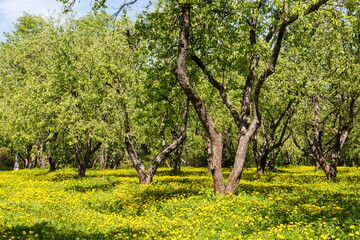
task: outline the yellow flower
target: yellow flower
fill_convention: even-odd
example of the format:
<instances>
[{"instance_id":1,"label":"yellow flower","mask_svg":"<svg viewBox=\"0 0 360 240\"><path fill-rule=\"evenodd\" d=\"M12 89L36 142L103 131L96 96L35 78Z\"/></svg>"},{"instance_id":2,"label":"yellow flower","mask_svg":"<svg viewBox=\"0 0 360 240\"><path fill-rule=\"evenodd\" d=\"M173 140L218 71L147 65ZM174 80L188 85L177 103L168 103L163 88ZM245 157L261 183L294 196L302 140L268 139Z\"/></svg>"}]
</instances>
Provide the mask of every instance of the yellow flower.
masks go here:
<instances>
[{"instance_id":1,"label":"yellow flower","mask_svg":"<svg viewBox=\"0 0 360 240\"><path fill-rule=\"evenodd\" d=\"M276 235L281 239L285 239L286 238L282 235L280 234Z\"/></svg>"},{"instance_id":2,"label":"yellow flower","mask_svg":"<svg viewBox=\"0 0 360 240\"><path fill-rule=\"evenodd\" d=\"M354 233L349 233L348 235L352 237L354 236Z\"/></svg>"},{"instance_id":3,"label":"yellow flower","mask_svg":"<svg viewBox=\"0 0 360 240\"><path fill-rule=\"evenodd\" d=\"M353 225L352 225L348 228L353 229L356 227Z\"/></svg>"}]
</instances>

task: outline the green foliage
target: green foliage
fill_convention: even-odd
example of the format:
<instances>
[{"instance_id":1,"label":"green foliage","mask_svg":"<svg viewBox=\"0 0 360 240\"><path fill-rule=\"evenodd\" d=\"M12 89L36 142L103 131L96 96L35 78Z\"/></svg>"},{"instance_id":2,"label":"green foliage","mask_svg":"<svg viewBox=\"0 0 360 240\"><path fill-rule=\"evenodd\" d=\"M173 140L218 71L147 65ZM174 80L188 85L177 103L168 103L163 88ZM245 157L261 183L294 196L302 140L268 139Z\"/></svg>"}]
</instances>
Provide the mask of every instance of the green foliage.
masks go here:
<instances>
[{"instance_id":1,"label":"green foliage","mask_svg":"<svg viewBox=\"0 0 360 240\"><path fill-rule=\"evenodd\" d=\"M24 144L35 144L46 143L45 152L56 149L55 154L61 159L65 154L64 150L71 148L75 142L80 141L91 131L94 142L117 142L122 132L120 104L124 97L118 94L105 84L117 78L124 82L129 82L132 78L131 70L133 57L127 44L122 32L127 20L117 21L115 26L108 22L109 16L104 13L95 15L89 15L77 20L68 18L62 23L53 18L45 19L36 16L26 15L19 20L16 31L8 35L8 41L2 45L0 61L5 68L1 69L3 86L6 93L1 101L5 110L1 119L4 124L4 135L10 139L10 146L22 152ZM29 27L24 20L33 22L41 31L28 31ZM31 29L37 28L31 25Z\"/></svg>"},{"instance_id":2,"label":"green foliage","mask_svg":"<svg viewBox=\"0 0 360 240\"><path fill-rule=\"evenodd\" d=\"M13 170L14 166L15 159L14 154L11 150L5 147L0 147L0 170Z\"/></svg>"},{"instance_id":3,"label":"green foliage","mask_svg":"<svg viewBox=\"0 0 360 240\"><path fill-rule=\"evenodd\" d=\"M178 131L184 95L173 74L178 50L179 19L181 3L191 3L191 26L189 36L190 43L188 51L187 68L191 83L197 90L221 133L228 128L231 133L230 142L236 142L238 131L228 110L222 103L221 97L191 58L191 54L199 57L213 77L225 87L228 97L237 110L241 109L242 92L248 74L252 53L260 58L256 73L258 76L267 67L277 35L268 42L266 37L271 26L278 26L285 18L284 1L273 0L265 2L260 6L254 1L174 1L160 0L155 3L153 10L143 12L134 24L123 18L113 22L110 15L99 9L106 7L107 0L96 0L92 3L93 13L76 20L68 16L63 21L26 14L18 19L13 32L5 34L8 40L0 45L0 106L1 142L22 153L26 144L34 144L31 154L35 154L35 147L44 142L45 153L51 152L56 158L71 162L75 142L85 142L87 134L91 131L94 142L117 148L118 152L124 151L121 103L127 102L133 141L144 160L151 159L161 148L160 133L161 119L167 112L167 118L164 124L166 138L169 143L173 133ZM309 96L320 95L322 108L321 119L326 119L323 129L323 140L330 140L333 134L331 123L334 119L334 111L340 107L336 99L339 93L346 97L359 95L359 7L356 0L342 2L335 1L325 4L316 14L304 15L304 11L313 1L287 1L291 15L299 14L299 19L286 30L275 73L264 82L260 97L260 111L264 120L268 121L279 116L289 101L299 102L291 124L301 144L305 146L306 138L300 139L304 132L304 124L313 119L312 106ZM201 135L203 131L194 112L190 112L187 141L185 145L189 150L193 165L206 163L206 144ZM358 120L355 124L346 152L353 157L358 156ZM253 18L258 18L255 33L256 43L249 42L249 32L253 29L248 22ZM75 0L57 0L69 11ZM290 150L295 147L289 140L282 150ZM349 106L345 104L341 109L342 116L346 115ZM300 151L295 151L294 158L302 160Z\"/></svg>"}]
</instances>

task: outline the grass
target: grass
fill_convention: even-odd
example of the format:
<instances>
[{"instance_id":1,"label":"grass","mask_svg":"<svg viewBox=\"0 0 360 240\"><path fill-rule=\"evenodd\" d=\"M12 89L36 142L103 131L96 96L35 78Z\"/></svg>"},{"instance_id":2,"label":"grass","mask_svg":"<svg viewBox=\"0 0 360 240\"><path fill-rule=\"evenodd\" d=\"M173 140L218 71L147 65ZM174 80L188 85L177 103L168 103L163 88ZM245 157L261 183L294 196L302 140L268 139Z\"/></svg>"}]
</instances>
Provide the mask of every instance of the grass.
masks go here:
<instances>
[{"instance_id":1,"label":"grass","mask_svg":"<svg viewBox=\"0 0 360 240\"><path fill-rule=\"evenodd\" d=\"M327 181L322 171L314 172L314 168L304 167L289 167L258 177L255 173L255 169L246 169L243 175L238 193L234 196L226 197L213 194L211 179L206 168L184 168L180 174L175 174L166 169L159 169L151 186L139 186L136 171L129 169L105 171L105 180L101 170L88 170L86 178L78 178L75 170L62 170L52 173L38 169L13 172L0 172L0 239L184 239L360 239L360 171L356 168L339 167L339 177L333 181Z\"/></svg>"}]
</instances>

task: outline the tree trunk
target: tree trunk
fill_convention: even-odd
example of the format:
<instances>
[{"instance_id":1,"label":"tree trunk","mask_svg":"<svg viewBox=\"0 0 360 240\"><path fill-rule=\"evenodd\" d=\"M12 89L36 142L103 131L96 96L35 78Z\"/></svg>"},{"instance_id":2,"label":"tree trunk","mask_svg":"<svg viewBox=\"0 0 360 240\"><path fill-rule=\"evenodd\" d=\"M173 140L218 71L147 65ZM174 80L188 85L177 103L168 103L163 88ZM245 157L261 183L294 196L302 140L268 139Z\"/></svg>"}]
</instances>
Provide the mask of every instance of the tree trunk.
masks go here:
<instances>
[{"instance_id":1,"label":"tree trunk","mask_svg":"<svg viewBox=\"0 0 360 240\"><path fill-rule=\"evenodd\" d=\"M19 165L18 152L16 152L15 161L14 166L14 170L17 171L20 169Z\"/></svg>"},{"instance_id":2,"label":"tree trunk","mask_svg":"<svg viewBox=\"0 0 360 240\"><path fill-rule=\"evenodd\" d=\"M24 162L24 167L27 168L31 169L33 166L33 160L31 155L31 151L33 146L32 144L28 144L27 146L26 144L25 151L25 155L26 153L24 160L23 158Z\"/></svg>"},{"instance_id":3,"label":"tree trunk","mask_svg":"<svg viewBox=\"0 0 360 240\"><path fill-rule=\"evenodd\" d=\"M119 168L120 163L124 157L125 153L125 150L124 150L121 155L117 158L116 157L116 153L114 156L115 159L113 169L116 170Z\"/></svg>"},{"instance_id":4,"label":"tree trunk","mask_svg":"<svg viewBox=\"0 0 360 240\"><path fill-rule=\"evenodd\" d=\"M36 154L35 154L37 161L38 159L40 163L40 167L43 169L46 169L46 164L47 160L44 156L44 147L45 141L42 141L41 143L37 145Z\"/></svg>"},{"instance_id":5,"label":"tree trunk","mask_svg":"<svg viewBox=\"0 0 360 240\"><path fill-rule=\"evenodd\" d=\"M92 169L95 169L98 161L99 159L99 157L96 157L94 160L92 165Z\"/></svg>"},{"instance_id":6,"label":"tree trunk","mask_svg":"<svg viewBox=\"0 0 360 240\"><path fill-rule=\"evenodd\" d=\"M258 147L257 137L257 133L255 133L252 138L253 146L253 151L254 159L256 164L257 170L257 174L259 175L263 175L265 171L267 154L266 152L261 153L261 152Z\"/></svg>"},{"instance_id":7,"label":"tree trunk","mask_svg":"<svg viewBox=\"0 0 360 240\"><path fill-rule=\"evenodd\" d=\"M181 144L173 153L173 158L172 156L173 162L173 171L176 172L180 172L181 168L181 157L183 149L183 144ZM172 133L173 141L175 141L178 137L179 139L179 136L173 129Z\"/></svg>"},{"instance_id":8,"label":"tree trunk","mask_svg":"<svg viewBox=\"0 0 360 240\"><path fill-rule=\"evenodd\" d=\"M61 162L60 159L57 163L53 157L49 156L48 159L50 167L50 171L55 171L57 169Z\"/></svg>"},{"instance_id":9,"label":"tree trunk","mask_svg":"<svg viewBox=\"0 0 360 240\"><path fill-rule=\"evenodd\" d=\"M88 131L87 136L86 147L84 156L82 156L81 147L81 141L78 137L78 141L75 144L75 156L77 161L78 167L78 174L80 177L84 177L85 175L86 170L90 161L91 155L97 151L100 147L101 145L100 141L95 147L92 147L92 132L90 131Z\"/></svg>"},{"instance_id":10,"label":"tree trunk","mask_svg":"<svg viewBox=\"0 0 360 240\"><path fill-rule=\"evenodd\" d=\"M85 177L85 172L87 167L87 163L84 161L80 161L82 162L78 162L78 176L83 177Z\"/></svg>"},{"instance_id":11,"label":"tree trunk","mask_svg":"<svg viewBox=\"0 0 360 240\"><path fill-rule=\"evenodd\" d=\"M123 115L125 130L125 143L128 153L133 165L137 172L139 179L140 184L147 185L151 184L154 176L161 162L165 159L175 150L181 145L186 138L187 119L188 117L189 101L187 97L183 109L183 122L181 126L181 132L180 137L173 141L173 143L166 147L163 151L158 154L148 170L146 174L145 168L141 161L138 157L134 147L131 140L130 128L130 124L125 103L122 104Z\"/></svg>"},{"instance_id":12,"label":"tree trunk","mask_svg":"<svg viewBox=\"0 0 360 240\"><path fill-rule=\"evenodd\" d=\"M190 4L183 4L182 7L181 29L179 35L179 43L177 61L177 67L175 71L175 75L183 90L186 94L190 100L211 142L211 147L212 157L209 166L212 175L214 187L214 191L224 195L224 189L225 189L223 176L221 168L222 160L222 149L223 147L221 135L217 129L213 120L206 110L205 106L200 97L196 91L191 84L187 75L186 70L186 60L187 54L188 42L190 23Z\"/></svg>"},{"instance_id":13,"label":"tree trunk","mask_svg":"<svg viewBox=\"0 0 360 240\"><path fill-rule=\"evenodd\" d=\"M50 171L55 171L57 169L61 162L61 160L59 160L56 162L54 158L52 156L53 149L51 148L50 148L47 156L46 157L47 161L48 160L50 167Z\"/></svg>"},{"instance_id":14,"label":"tree trunk","mask_svg":"<svg viewBox=\"0 0 360 240\"><path fill-rule=\"evenodd\" d=\"M189 147L187 147L186 150L187 161L185 162L187 162L186 165L188 167L190 167L190 156Z\"/></svg>"}]
</instances>

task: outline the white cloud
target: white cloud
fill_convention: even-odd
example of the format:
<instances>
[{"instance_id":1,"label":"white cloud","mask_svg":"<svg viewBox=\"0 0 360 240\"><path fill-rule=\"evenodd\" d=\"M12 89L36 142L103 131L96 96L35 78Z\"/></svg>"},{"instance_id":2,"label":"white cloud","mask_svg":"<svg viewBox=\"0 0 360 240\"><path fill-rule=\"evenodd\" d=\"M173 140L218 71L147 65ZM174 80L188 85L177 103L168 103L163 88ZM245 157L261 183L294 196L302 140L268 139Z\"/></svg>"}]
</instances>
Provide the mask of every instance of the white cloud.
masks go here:
<instances>
[{"instance_id":1,"label":"white cloud","mask_svg":"<svg viewBox=\"0 0 360 240\"><path fill-rule=\"evenodd\" d=\"M32 14L39 14L47 16L52 14L53 11L60 12L62 8L62 4L54 0L0 0L0 14L5 18L11 21L11 22L15 22L17 18L19 18L25 12Z\"/></svg>"}]
</instances>

